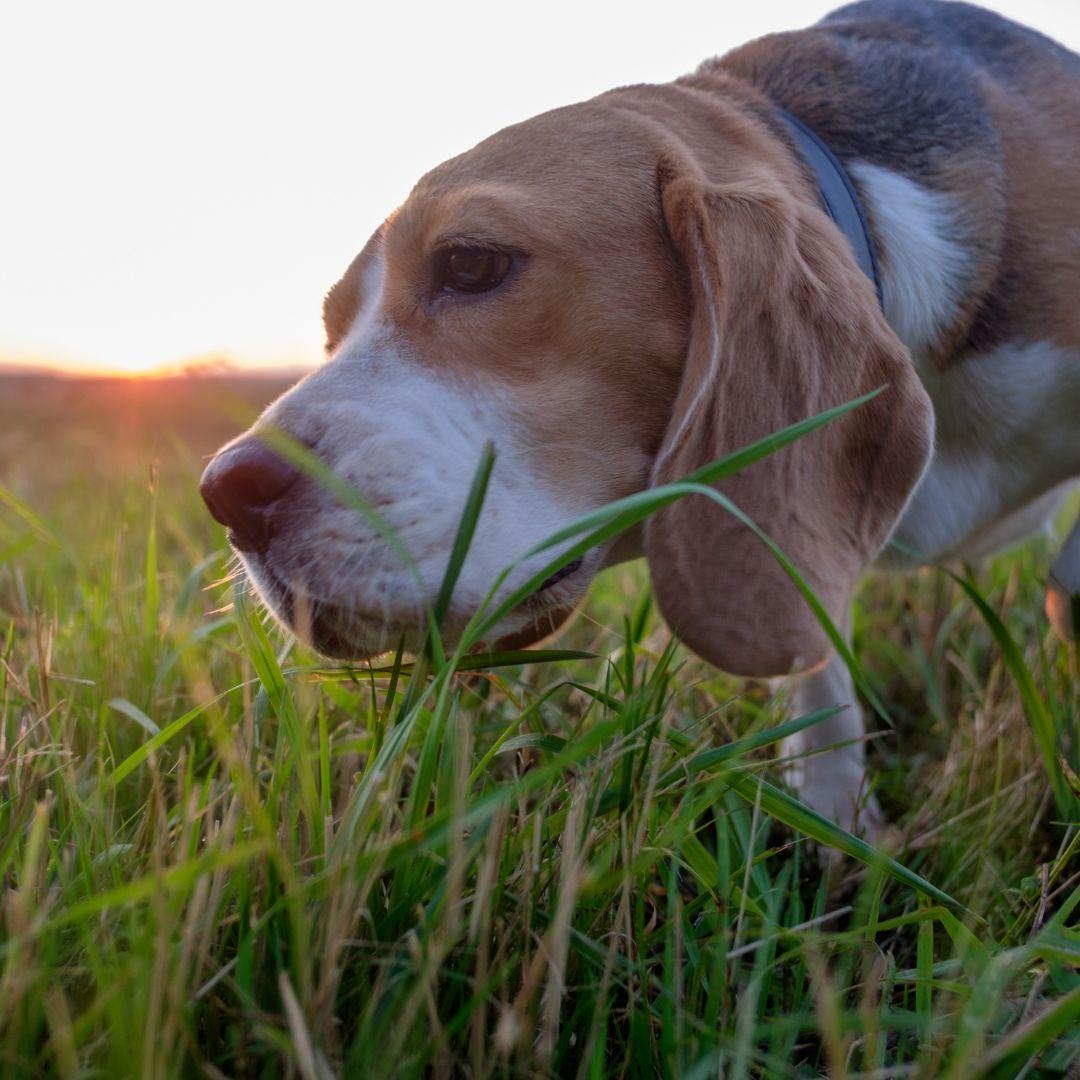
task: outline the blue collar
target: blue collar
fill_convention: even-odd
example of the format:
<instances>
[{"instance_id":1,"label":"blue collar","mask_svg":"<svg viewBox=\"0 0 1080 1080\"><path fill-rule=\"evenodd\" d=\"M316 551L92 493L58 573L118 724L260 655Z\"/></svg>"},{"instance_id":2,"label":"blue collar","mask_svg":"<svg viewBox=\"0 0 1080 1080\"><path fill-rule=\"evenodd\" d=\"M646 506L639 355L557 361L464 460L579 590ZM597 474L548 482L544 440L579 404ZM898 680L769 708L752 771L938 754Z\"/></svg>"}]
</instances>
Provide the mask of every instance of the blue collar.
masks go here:
<instances>
[{"instance_id":1,"label":"blue collar","mask_svg":"<svg viewBox=\"0 0 1080 1080\"><path fill-rule=\"evenodd\" d=\"M847 171L825 143L809 128L798 119L782 109L777 108L776 112L786 125L797 148L814 174L822 201L829 215L847 239L854 253L857 263L873 284L880 304L882 303L882 288L874 242L861 204Z\"/></svg>"}]
</instances>

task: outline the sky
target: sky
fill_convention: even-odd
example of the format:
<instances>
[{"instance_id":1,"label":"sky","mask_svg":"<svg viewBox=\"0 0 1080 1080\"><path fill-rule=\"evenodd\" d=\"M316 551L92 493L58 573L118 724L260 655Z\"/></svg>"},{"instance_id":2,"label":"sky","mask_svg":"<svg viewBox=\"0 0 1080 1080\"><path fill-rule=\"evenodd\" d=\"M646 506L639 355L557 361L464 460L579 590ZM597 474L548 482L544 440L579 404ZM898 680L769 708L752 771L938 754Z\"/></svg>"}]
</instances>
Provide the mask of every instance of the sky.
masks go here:
<instances>
[{"instance_id":1,"label":"sky","mask_svg":"<svg viewBox=\"0 0 1080 1080\"><path fill-rule=\"evenodd\" d=\"M222 358L253 366L314 364L321 358L320 300L366 239L425 171L509 123L626 83L672 80L706 58L767 32L807 25L837 5L817 0L711 0L497 2L272 3L97 0L93 3L28 0L2 5L0 30L0 363L32 362L88 371L137 371ZM1080 50L1080 0L1000 0L989 5Z\"/></svg>"}]
</instances>

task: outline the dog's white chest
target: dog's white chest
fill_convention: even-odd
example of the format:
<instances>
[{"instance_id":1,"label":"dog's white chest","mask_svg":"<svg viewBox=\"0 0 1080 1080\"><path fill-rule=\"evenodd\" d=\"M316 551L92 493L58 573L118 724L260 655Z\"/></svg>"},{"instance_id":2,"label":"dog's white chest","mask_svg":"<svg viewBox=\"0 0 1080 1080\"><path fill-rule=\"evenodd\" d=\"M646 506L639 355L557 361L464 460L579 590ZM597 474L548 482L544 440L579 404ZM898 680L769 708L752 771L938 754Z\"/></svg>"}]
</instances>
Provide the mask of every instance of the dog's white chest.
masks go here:
<instances>
[{"instance_id":1,"label":"dog's white chest","mask_svg":"<svg viewBox=\"0 0 1080 1080\"><path fill-rule=\"evenodd\" d=\"M1044 525L1067 493L1070 481L1080 473L1080 354L1048 342L1010 343L984 355L973 357L944 372L920 372L936 409L935 454L897 528L886 562L935 561L950 557L977 557L1017 541Z\"/></svg>"}]
</instances>

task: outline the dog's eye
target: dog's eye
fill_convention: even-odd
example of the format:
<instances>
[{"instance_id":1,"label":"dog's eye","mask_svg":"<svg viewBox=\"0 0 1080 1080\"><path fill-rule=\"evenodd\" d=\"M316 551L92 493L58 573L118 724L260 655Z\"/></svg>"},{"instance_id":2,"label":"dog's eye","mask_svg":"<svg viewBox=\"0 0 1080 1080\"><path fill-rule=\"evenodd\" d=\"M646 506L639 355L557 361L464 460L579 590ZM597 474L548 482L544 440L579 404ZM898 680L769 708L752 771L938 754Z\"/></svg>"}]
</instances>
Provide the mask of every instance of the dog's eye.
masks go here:
<instances>
[{"instance_id":1,"label":"dog's eye","mask_svg":"<svg viewBox=\"0 0 1080 1080\"><path fill-rule=\"evenodd\" d=\"M504 252L484 248L457 246L442 250L436 258L436 283L439 290L444 292L473 294L488 291L498 286L505 278L511 266L511 256Z\"/></svg>"}]
</instances>

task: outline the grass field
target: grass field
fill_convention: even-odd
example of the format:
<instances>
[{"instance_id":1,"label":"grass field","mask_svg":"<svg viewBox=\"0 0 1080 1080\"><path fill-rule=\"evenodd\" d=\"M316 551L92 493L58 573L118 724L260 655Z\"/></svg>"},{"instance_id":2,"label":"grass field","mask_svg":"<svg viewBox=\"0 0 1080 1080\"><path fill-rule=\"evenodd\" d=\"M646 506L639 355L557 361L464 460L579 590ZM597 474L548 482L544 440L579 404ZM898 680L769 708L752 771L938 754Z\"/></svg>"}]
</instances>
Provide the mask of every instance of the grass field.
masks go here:
<instances>
[{"instance_id":1,"label":"grass field","mask_svg":"<svg viewBox=\"0 0 1080 1080\"><path fill-rule=\"evenodd\" d=\"M0 1076L804 1076L1080 1076L1080 834L1076 795L1080 688L1076 654L1054 641L1041 611L1050 540L970 569L974 595L941 570L867 582L856 614L855 645L869 684L888 710L870 749L880 800L897 827L887 855L871 856L785 796L773 746L790 717L770 688L729 680L674 646L650 605L642 568L611 571L552 648L580 651L455 674L448 662L335 671L282 639L229 581L226 544L195 492L204 454L237 429L236 400L254 405L274 392L271 382L58 382L5 379L0 396ZM809 837L853 852L832 867Z\"/></svg>"}]
</instances>

